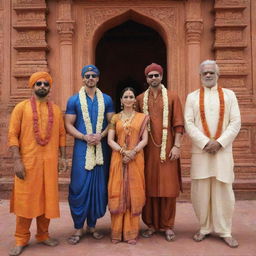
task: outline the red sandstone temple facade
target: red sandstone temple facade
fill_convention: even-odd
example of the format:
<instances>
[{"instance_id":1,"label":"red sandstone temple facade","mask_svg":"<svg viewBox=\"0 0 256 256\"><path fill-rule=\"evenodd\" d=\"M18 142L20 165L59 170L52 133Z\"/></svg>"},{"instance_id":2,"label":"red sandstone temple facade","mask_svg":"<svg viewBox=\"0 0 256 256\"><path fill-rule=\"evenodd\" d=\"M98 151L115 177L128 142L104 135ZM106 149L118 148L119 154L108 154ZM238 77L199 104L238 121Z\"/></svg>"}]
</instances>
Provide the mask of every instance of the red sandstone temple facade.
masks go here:
<instances>
[{"instance_id":1,"label":"red sandstone temple facade","mask_svg":"<svg viewBox=\"0 0 256 256\"><path fill-rule=\"evenodd\" d=\"M93 63L99 67L101 73L99 87L111 96L117 105L120 88L131 84L140 92L146 89L143 71L145 66L153 62L160 63L166 69L164 83L179 94L183 103L187 94L200 86L200 79L198 74L200 62L206 59L216 59L221 71L219 83L224 87L234 90L238 98L242 117L242 128L234 144L234 150L236 181L234 185L237 197L243 199L252 199L256 194L256 46L256 1L251 0L63 0L0 0L0 161L0 198L7 198L12 184L13 174L12 161L7 150L7 133L10 114L15 104L31 95L27 82L31 73L42 70L50 72L54 82L51 97L64 111L68 97L77 92L81 85L80 71L83 65ZM185 192L182 198L189 198L190 141L186 136L183 142L182 162ZM70 174L60 177L60 184L64 199ZM68 137L69 157L72 151L72 139Z\"/></svg>"}]
</instances>

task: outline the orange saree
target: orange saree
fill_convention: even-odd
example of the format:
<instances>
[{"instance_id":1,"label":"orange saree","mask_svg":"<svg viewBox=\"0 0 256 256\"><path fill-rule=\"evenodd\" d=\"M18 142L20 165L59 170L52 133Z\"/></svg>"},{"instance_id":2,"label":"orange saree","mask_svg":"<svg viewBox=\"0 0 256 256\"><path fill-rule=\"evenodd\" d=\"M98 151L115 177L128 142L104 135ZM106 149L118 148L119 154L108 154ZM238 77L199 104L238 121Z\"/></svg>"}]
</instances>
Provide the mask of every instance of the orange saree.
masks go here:
<instances>
[{"instance_id":1,"label":"orange saree","mask_svg":"<svg viewBox=\"0 0 256 256\"><path fill-rule=\"evenodd\" d=\"M139 216L145 203L145 191L144 168L144 156L143 149L136 154L134 159L127 164L122 164L122 156L118 151L113 151L112 154L110 169L110 174L108 186L108 202L112 223L112 239L121 240L123 234L124 241L134 239L137 237L139 229ZM113 116L110 129L115 129L117 143L122 147L124 147L128 150L133 149L138 143L145 128L148 117L141 113L136 113L128 126L125 126L119 114Z\"/></svg>"}]
</instances>

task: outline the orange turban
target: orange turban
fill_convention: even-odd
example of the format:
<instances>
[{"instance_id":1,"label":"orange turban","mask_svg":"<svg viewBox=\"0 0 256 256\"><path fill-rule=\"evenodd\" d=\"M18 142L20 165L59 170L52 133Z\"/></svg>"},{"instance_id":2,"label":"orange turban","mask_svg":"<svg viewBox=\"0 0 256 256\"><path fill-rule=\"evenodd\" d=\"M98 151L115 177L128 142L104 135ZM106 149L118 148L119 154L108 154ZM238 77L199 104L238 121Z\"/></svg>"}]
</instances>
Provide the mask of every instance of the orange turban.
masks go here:
<instances>
[{"instance_id":1,"label":"orange turban","mask_svg":"<svg viewBox=\"0 0 256 256\"><path fill-rule=\"evenodd\" d=\"M162 75L163 74L163 70L162 66L159 65L155 63L153 63L149 65L145 68L145 75L147 76L148 73L152 71L155 71L160 72L158 73Z\"/></svg>"},{"instance_id":2,"label":"orange turban","mask_svg":"<svg viewBox=\"0 0 256 256\"><path fill-rule=\"evenodd\" d=\"M45 72L35 72L37 73L33 73L30 77L29 82L28 84L30 88L32 88L36 81L43 78L44 79L49 82L51 88L52 84L52 78L49 73Z\"/></svg>"}]
</instances>

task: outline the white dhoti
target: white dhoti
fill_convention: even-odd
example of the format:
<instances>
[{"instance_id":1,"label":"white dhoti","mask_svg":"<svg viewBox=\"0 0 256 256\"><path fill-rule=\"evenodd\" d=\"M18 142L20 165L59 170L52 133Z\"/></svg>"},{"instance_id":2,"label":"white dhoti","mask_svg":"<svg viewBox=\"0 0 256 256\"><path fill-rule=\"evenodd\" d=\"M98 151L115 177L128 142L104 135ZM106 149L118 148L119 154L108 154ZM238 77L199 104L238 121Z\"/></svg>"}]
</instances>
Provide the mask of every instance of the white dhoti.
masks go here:
<instances>
[{"instance_id":1,"label":"white dhoti","mask_svg":"<svg viewBox=\"0 0 256 256\"><path fill-rule=\"evenodd\" d=\"M213 231L217 233L220 237L231 237L232 218L234 207L235 199L233 190L232 183L225 183L218 180L214 177L202 179L192 179L191 188L191 198L194 209L195 212L200 224L200 234L208 234Z\"/></svg>"}]
</instances>

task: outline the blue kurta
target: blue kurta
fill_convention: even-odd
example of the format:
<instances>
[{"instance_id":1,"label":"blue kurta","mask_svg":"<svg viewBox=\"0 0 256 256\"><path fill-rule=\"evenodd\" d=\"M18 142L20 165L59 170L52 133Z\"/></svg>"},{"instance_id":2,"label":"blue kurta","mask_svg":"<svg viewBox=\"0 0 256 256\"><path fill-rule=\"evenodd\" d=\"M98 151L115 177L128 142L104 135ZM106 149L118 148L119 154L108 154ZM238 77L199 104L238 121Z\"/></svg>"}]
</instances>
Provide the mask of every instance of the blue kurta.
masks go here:
<instances>
[{"instance_id":1,"label":"blue kurta","mask_svg":"<svg viewBox=\"0 0 256 256\"><path fill-rule=\"evenodd\" d=\"M107 139L106 137L102 139L102 145L104 165L96 165L93 170L85 170L85 158L87 147L87 143L79 139L75 139L73 154L71 176L71 182L69 188L69 197L68 197L71 213L74 223L74 227L77 229L83 228L85 220L86 218L88 227L94 227L98 218L102 217L106 213L107 197L107 186L109 169L110 155L109 149L107 143ZM66 114L72 114L76 115L76 120L74 124L77 130L84 134L87 134L86 128L84 122L79 98L79 94L76 94L68 99ZM98 112L98 103L96 95L93 100L86 94L89 115L92 123L93 133L96 133L96 128ZM112 100L109 95L103 94L105 106L105 111L102 132L108 124L106 114L114 111Z\"/></svg>"}]
</instances>

